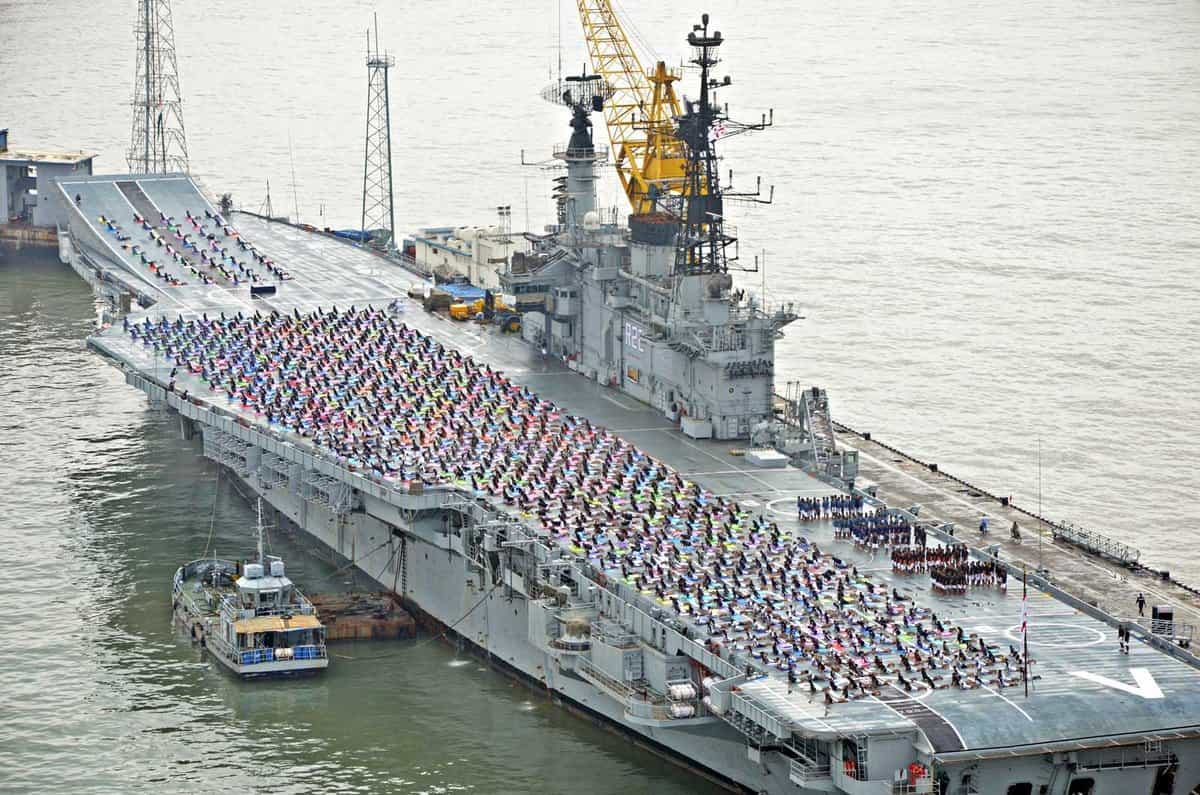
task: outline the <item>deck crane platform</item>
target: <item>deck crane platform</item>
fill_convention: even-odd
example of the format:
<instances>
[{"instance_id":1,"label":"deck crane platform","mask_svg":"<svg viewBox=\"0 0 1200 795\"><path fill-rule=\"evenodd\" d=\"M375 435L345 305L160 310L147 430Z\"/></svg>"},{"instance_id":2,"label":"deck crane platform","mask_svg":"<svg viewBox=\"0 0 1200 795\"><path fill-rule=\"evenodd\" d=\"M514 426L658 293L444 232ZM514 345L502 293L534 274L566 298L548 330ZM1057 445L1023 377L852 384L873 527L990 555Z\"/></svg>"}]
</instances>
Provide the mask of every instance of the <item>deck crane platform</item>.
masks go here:
<instances>
[{"instance_id":1,"label":"deck crane platform","mask_svg":"<svg viewBox=\"0 0 1200 795\"><path fill-rule=\"evenodd\" d=\"M593 69L605 82L609 97L604 106L605 118L619 179L635 215L655 212L657 198L662 205L672 194L677 197L687 191L685 172L687 160L683 142L676 137L676 119L683 114L673 85L681 76L659 60L651 73L644 69L608 0L576 0Z\"/></svg>"}]
</instances>

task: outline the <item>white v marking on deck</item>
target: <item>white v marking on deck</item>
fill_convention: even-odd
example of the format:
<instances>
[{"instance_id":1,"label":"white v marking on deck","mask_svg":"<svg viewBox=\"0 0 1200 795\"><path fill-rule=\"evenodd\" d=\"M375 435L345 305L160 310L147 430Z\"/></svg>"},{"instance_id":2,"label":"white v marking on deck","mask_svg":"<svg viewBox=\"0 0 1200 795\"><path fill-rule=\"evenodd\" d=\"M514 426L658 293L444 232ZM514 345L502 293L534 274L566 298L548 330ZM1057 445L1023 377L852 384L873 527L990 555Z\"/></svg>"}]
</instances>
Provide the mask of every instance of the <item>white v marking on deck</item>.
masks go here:
<instances>
[{"instance_id":1,"label":"white v marking on deck","mask_svg":"<svg viewBox=\"0 0 1200 795\"><path fill-rule=\"evenodd\" d=\"M1158 699L1163 698L1164 694L1149 671L1144 668L1130 668L1129 670L1134 679L1136 686L1117 681L1088 671L1078 671L1070 672L1072 676L1082 678L1098 684L1148 699Z\"/></svg>"}]
</instances>

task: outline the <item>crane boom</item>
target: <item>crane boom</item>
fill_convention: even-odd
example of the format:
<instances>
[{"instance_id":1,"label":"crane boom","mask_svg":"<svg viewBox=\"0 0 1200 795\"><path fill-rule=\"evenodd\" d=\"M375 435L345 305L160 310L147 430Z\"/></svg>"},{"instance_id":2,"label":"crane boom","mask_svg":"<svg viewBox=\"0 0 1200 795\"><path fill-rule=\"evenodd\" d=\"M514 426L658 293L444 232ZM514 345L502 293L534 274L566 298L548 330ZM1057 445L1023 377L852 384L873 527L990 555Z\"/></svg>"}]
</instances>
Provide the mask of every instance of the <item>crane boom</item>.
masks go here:
<instances>
[{"instance_id":1,"label":"crane boom","mask_svg":"<svg viewBox=\"0 0 1200 795\"><path fill-rule=\"evenodd\" d=\"M635 215L655 210L655 197L684 193L686 157L683 143L675 136L675 119L682 115L673 85L680 77L659 60L653 72L647 73L643 68L608 0L577 0L593 71L604 80L609 95L604 112L619 179Z\"/></svg>"}]
</instances>

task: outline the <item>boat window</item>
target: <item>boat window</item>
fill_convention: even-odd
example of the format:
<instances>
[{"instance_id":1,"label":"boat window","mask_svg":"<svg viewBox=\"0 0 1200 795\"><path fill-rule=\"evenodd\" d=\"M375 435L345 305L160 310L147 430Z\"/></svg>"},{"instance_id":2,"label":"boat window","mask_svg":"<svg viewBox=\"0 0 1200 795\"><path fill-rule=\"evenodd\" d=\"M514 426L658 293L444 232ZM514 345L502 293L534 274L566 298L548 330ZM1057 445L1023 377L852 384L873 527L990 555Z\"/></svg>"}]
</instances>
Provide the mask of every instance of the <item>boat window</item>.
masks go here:
<instances>
[{"instance_id":1,"label":"boat window","mask_svg":"<svg viewBox=\"0 0 1200 795\"><path fill-rule=\"evenodd\" d=\"M1072 780L1066 795L1091 795L1094 793L1095 785L1094 779L1090 778L1079 778Z\"/></svg>"},{"instance_id":2,"label":"boat window","mask_svg":"<svg viewBox=\"0 0 1200 795\"><path fill-rule=\"evenodd\" d=\"M1007 795L1032 795L1033 789L1032 783L1024 782L1023 783L1011 784L1007 790Z\"/></svg>"}]
</instances>

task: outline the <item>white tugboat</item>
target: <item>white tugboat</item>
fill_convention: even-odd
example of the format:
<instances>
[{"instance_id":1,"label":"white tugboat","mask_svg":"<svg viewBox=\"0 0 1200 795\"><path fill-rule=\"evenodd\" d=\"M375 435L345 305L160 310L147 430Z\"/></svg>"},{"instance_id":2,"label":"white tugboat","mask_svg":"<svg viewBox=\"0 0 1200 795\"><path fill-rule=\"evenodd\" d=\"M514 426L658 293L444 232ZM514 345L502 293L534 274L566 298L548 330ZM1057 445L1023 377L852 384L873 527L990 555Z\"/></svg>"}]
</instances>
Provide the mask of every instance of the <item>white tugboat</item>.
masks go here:
<instances>
[{"instance_id":1,"label":"white tugboat","mask_svg":"<svg viewBox=\"0 0 1200 795\"><path fill-rule=\"evenodd\" d=\"M264 555L261 499L258 505L258 561L245 564L213 557L192 561L179 568L174 575L173 596L174 615L195 641L209 650L215 658L242 677L290 675L317 671L328 666L325 642L325 630L313 606L286 575L282 558Z\"/></svg>"}]
</instances>

